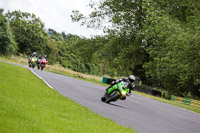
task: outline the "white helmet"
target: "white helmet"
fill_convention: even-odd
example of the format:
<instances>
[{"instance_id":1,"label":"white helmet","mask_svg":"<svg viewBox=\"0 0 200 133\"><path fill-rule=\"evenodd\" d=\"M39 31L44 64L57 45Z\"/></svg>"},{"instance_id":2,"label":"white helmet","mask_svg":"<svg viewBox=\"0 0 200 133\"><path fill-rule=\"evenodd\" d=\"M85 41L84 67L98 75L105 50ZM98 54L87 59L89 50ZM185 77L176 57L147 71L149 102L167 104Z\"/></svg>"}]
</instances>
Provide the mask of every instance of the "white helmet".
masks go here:
<instances>
[{"instance_id":1,"label":"white helmet","mask_svg":"<svg viewBox=\"0 0 200 133\"><path fill-rule=\"evenodd\" d=\"M132 84L134 82L136 78L135 77L134 75L130 75L128 78L128 79Z\"/></svg>"}]
</instances>

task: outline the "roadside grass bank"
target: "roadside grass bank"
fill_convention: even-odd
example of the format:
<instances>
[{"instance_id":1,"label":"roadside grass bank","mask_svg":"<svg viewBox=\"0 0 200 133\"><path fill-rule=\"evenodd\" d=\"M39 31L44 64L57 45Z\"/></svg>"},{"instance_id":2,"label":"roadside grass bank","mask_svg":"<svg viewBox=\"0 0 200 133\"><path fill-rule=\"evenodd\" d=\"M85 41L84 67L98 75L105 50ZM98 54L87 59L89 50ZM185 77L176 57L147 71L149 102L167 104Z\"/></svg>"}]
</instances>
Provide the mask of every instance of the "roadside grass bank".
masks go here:
<instances>
[{"instance_id":1,"label":"roadside grass bank","mask_svg":"<svg viewBox=\"0 0 200 133\"><path fill-rule=\"evenodd\" d=\"M0 133L11 133L18 132L22 133L33 132L52 132L54 133L59 132L59 133L63 132L68 133L72 132L81 133L86 133L90 132L93 133L100 132L98 133L107 132L107 133L114 132L122 132L120 133L129 132L134 132L132 129L121 126L117 124L110 120L90 111L85 107L83 107L75 102L61 95L56 91L48 87L44 82L34 75L27 69L17 66L2 62L0 62Z\"/></svg>"},{"instance_id":2,"label":"roadside grass bank","mask_svg":"<svg viewBox=\"0 0 200 133\"><path fill-rule=\"evenodd\" d=\"M98 84L106 87L109 85L102 83L101 84L102 78L103 77L90 75L79 73L80 72L75 72L69 69L61 67L61 66L57 64L58 65L47 65L47 68L45 68L45 71L47 71L55 73L72 77L89 82L96 84ZM161 102L167 103L172 105L184 108L189 110L200 114L200 108L194 107L189 105L179 104L181 103L172 102L172 101L161 98L146 94L135 91L132 92L135 93L152 99L157 100ZM17 57L13 56L11 57L0 57L1 60L3 60L19 64L22 64L28 66L27 59L26 59L23 57Z\"/></svg>"},{"instance_id":3,"label":"roadside grass bank","mask_svg":"<svg viewBox=\"0 0 200 133\"><path fill-rule=\"evenodd\" d=\"M28 67L28 56L27 58L24 56L11 56L9 57L5 56L1 56L0 59L1 60L7 61L12 63L19 64L27 65Z\"/></svg>"}]
</instances>

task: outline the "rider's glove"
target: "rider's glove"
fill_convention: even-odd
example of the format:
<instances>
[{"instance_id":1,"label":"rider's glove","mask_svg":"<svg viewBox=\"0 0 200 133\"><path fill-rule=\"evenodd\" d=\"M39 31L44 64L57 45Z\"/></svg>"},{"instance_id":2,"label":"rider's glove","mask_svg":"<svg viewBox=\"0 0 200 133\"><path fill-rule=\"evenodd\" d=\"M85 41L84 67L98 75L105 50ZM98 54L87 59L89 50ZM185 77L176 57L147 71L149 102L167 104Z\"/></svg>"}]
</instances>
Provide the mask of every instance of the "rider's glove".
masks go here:
<instances>
[{"instance_id":1,"label":"rider's glove","mask_svg":"<svg viewBox=\"0 0 200 133\"><path fill-rule=\"evenodd\" d=\"M112 83L112 86L115 82L116 81L112 81L111 85Z\"/></svg>"}]
</instances>

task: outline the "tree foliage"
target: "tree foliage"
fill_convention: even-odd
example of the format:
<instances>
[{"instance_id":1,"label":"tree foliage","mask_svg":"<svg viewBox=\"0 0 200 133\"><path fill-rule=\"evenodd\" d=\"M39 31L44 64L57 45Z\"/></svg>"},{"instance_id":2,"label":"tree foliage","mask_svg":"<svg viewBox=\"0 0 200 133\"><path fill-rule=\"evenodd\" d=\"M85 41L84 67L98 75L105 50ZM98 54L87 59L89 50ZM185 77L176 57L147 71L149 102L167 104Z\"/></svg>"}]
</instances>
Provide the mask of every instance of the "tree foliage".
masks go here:
<instances>
[{"instance_id":1,"label":"tree foliage","mask_svg":"<svg viewBox=\"0 0 200 133\"><path fill-rule=\"evenodd\" d=\"M199 53L200 49L198 45L199 45L200 36L199 28L200 28L198 24L200 19L198 15L200 12L199 5L194 3L196 1L165 1L161 2L156 0L153 2L148 2L143 5L146 10L146 12L149 17L146 21L144 31L148 46L147 50L150 55L152 60L148 62L144 65L147 71L147 75L151 81L158 85L158 84L165 88L169 89L170 91L175 92L182 95L187 95L191 92L193 96L200 96L199 87L200 87L199 80L200 73L199 72Z\"/></svg>"},{"instance_id":2,"label":"tree foliage","mask_svg":"<svg viewBox=\"0 0 200 133\"><path fill-rule=\"evenodd\" d=\"M52 29L48 29L48 33L51 39L54 39L56 41L63 41L64 39L65 34L64 33L62 34L57 33L56 31Z\"/></svg>"},{"instance_id":3,"label":"tree foliage","mask_svg":"<svg viewBox=\"0 0 200 133\"><path fill-rule=\"evenodd\" d=\"M91 3L89 6L95 10L87 17L84 16L77 11L74 11L72 18L73 21L81 21L82 24L86 24L89 27L94 27L96 28L103 27L104 31L108 34L106 37L108 43L104 45L104 49L106 54L106 64L107 68L115 68L113 73L114 76L119 75L127 75L133 73L137 76L139 76L145 79L144 72L144 68L143 70L142 65L148 58L144 48L143 47L143 37L139 36L139 32L142 27L142 22L145 20L142 8L142 0L137 1L127 0L126 1L120 0L106 0L99 3L100 4ZM108 26L103 23L108 23Z\"/></svg>"},{"instance_id":4,"label":"tree foliage","mask_svg":"<svg viewBox=\"0 0 200 133\"><path fill-rule=\"evenodd\" d=\"M16 54L17 49L17 45L14 41L13 36L10 30L10 27L6 18L4 14L3 13L3 9L0 9L0 54L3 55L9 55Z\"/></svg>"},{"instance_id":5,"label":"tree foliage","mask_svg":"<svg viewBox=\"0 0 200 133\"><path fill-rule=\"evenodd\" d=\"M91 48L89 44L93 41L91 41L86 39L83 39L75 35L69 35L72 37L66 37L71 39L66 39L65 41L59 42L58 46L59 50L59 59L58 57L59 62L62 66L70 68L73 70L80 72L92 74L101 75L101 69L99 65L96 62L92 61L92 57L93 53L91 53L87 50L85 48ZM68 34L67 36L69 36Z\"/></svg>"},{"instance_id":6,"label":"tree foliage","mask_svg":"<svg viewBox=\"0 0 200 133\"><path fill-rule=\"evenodd\" d=\"M181 1L175 0L139 0L135 1L129 0L105 0L98 3L91 3L90 6L93 10L89 16L85 16L78 11L73 11L72 18L73 22L81 22L81 25L86 25L92 28L98 28L102 27L107 34L105 38L107 41L104 45L104 51L102 55L105 55L104 65L116 74L118 75L132 73L137 76L141 77L142 81L150 85L164 88L179 95L187 95L200 96L199 72L199 50L200 52L199 44L200 40L199 36L200 8L200 4L195 0L190 1L186 0Z\"/></svg>"},{"instance_id":7,"label":"tree foliage","mask_svg":"<svg viewBox=\"0 0 200 133\"><path fill-rule=\"evenodd\" d=\"M8 10L8 13L6 13L11 29L12 32L15 38L15 42L17 42L19 49L19 53L28 54L32 53L32 51L38 51L38 52L43 54L45 53L44 46L46 43L47 45L47 38L48 36L44 29L44 25L39 18L38 18L33 14L28 13L19 11L9 12Z\"/></svg>"}]
</instances>

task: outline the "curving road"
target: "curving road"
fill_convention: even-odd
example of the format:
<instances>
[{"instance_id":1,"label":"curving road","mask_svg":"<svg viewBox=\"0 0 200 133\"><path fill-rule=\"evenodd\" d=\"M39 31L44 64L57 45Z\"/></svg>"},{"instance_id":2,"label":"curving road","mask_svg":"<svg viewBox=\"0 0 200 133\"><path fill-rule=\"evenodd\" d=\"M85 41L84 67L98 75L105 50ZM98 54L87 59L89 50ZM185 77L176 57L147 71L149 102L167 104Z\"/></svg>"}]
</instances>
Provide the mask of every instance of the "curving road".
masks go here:
<instances>
[{"instance_id":1,"label":"curving road","mask_svg":"<svg viewBox=\"0 0 200 133\"><path fill-rule=\"evenodd\" d=\"M43 78L47 82L56 90L61 94L69 98L86 107L92 111L97 113L112 120L121 125L123 125L136 130L140 133L200 133L200 115L196 113L174 106L154 100L138 95L134 94L129 97L126 101L119 101L109 104L104 103L100 101L100 97L104 94L105 87L69 77L48 72L35 69L32 70Z\"/></svg>"},{"instance_id":2,"label":"curving road","mask_svg":"<svg viewBox=\"0 0 200 133\"><path fill-rule=\"evenodd\" d=\"M30 69L36 74L43 78L46 82L61 94L78 103L86 107L92 111L97 113L114 121L119 124L132 128L136 130L140 133L200 133L200 114L195 113L169 104L164 103L148 98L138 95L134 94L128 97L126 101L119 101L112 103L108 104L101 102L100 97L104 94L105 87L80 80L69 77L48 72L35 69ZM21 65L18 66L29 68L28 67ZM13 63L9 64L17 65Z\"/></svg>"}]
</instances>

